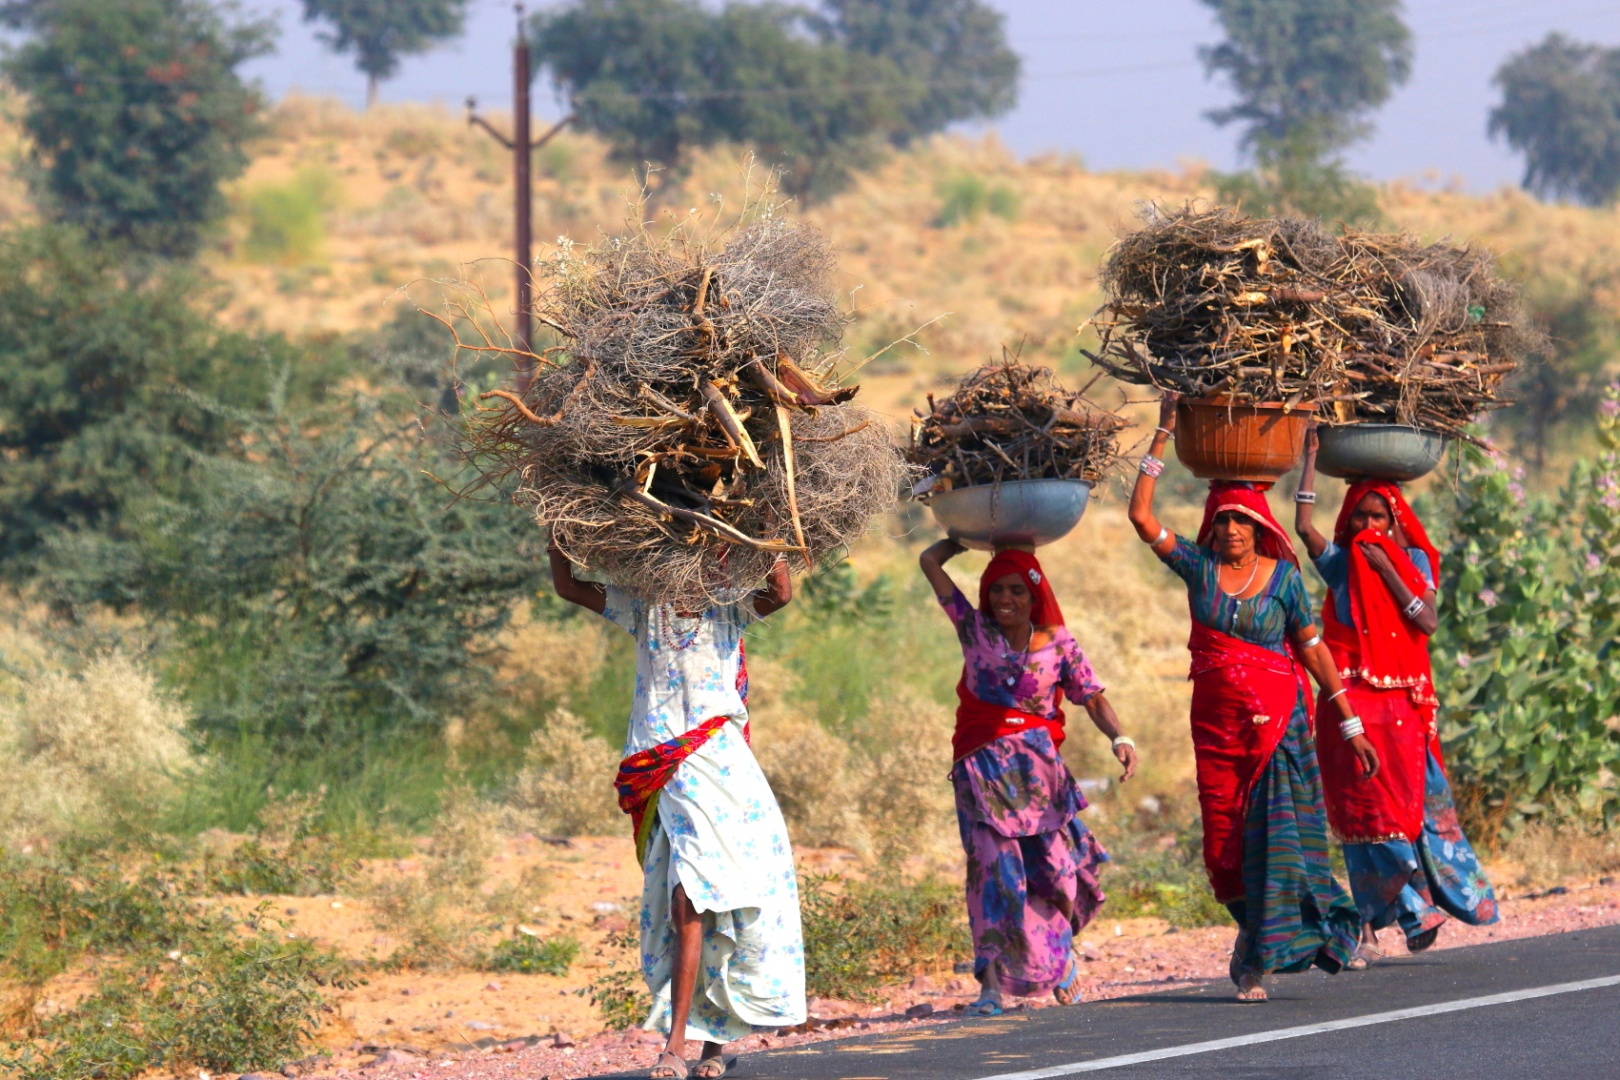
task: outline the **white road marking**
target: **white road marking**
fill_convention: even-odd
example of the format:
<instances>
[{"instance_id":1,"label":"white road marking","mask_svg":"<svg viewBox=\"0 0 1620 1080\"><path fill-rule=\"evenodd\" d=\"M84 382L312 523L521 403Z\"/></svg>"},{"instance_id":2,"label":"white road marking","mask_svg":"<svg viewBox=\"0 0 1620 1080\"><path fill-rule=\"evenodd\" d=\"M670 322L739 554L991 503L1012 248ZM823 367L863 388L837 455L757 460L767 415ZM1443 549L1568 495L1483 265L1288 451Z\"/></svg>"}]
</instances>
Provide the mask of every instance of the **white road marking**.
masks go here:
<instances>
[{"instance_id":1,"label":"white road marking","mask_svg":"<svg viewBox=\"0 0 1620 1080\"><path fill-rule=\"evenodd\" d=\"M979 1080L1045 1080L1113 1069L1133 1065L1352 1029L1386 1023L1432 1016L1620 985L1620 976L1610 976L1358 1016L1339 1020L1261 1032L1240 1036L1013 1073L996 1074Z\"/></svg>"}]
</instances>

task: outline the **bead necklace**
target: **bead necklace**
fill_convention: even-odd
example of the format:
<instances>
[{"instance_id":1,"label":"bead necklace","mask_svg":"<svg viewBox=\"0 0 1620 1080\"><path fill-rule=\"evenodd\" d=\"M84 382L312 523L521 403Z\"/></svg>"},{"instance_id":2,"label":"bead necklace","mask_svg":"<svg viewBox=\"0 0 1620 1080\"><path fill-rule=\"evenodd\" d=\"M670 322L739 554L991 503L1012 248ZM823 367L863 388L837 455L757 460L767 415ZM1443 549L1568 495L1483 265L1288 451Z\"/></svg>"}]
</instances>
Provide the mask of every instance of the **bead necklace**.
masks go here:
<instances>
[{"instance_id":1,"label":"bead necklace","mask_svg":"<svg viewBox=\"0 0 1620 1080\"><path fill-rule=\"evenodd\" d=\"M1014 687L1019 679L1025 672L1033 643L1034 629L1032 625L1029 630L1029 636L1026 640L1026 645L1017 659L1017 665L1012 674L1005 677L1004 681L1006 686L1010 688ZM1007 649L1002 649L1003 660L1014 660L1013 654ZM1003 637L1009 649L1011 644L1003 630Z\"/></svg>"},{"instance_id":2,"label":"bead necklace","mask_svg":"<svg viewBox=\"0 0 1620 1080\"><path fill-rule=\"evenodd\" d=\"M691 630L684 632L684 639L680 631L672 631L671 625L678 617L670 604L659 604L655 610L655 617L657 637L664 646L675 651L685 651L695 642L702 625L702 615L693 618Z\"/></svg>"}]
</instances>

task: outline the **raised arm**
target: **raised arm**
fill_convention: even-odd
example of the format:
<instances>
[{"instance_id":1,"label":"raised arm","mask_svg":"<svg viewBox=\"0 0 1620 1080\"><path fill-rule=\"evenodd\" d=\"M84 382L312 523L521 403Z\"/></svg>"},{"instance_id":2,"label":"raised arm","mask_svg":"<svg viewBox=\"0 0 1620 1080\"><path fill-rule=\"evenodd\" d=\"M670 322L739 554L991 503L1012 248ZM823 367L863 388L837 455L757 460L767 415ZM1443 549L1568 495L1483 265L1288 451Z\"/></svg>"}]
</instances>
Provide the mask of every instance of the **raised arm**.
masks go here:
<instances>
[{"instance_id":1,"label":"raised arm","mask_svg":"<svg viewBox=\"0 0 1620 1080\"><path fill-rule=\"evenodd\" d=\"M938 541L923 551L919 557L919 565L938 598L948 600L954 593L956 588L955 584L943 568L945 562L966 550L963 546L953 540L948 538Z\"/></svg>"},{"instance_id":2,"label":"raised arm","mask_svg":"<svg viewBox=\"0 0 1620 1080\"><path fill-rule=\"evenodd\" d=\"M548 543L547 552L555 592L562 599L600 614L604 611L606 603L606 589L600 584L580 581L574 577L573 565L554 543Z\"/></svg>"},{"instance_id":3,"label":"raised arm","mask_svg":"<svg viewBox=\"0 0 1620 1080\"><path fill-rule=\"evenodd\" d=\"M1313 523L1315 496L1315 464L1319 442L1314 420L1307 428L1304 460L1300 479L1295 498L1295 530L1305 544L1309 555L1313 560L1320 557L1327 544L1327 539L1314 528Z\"/></svg>"},{"instance_id":4,"label":"raised arm","mask_svg":"<svg viewBox=\"0 0 1620 1080\"><path fill-rule=\"evenodd\" d=\"M1164 450L1175 428L1177 395L1167 392L1161 400L1159 419L1148 455L1140 469L1130 500L1128 516L1139 537L1158 554L1167 555L1175 546L1175 536L1162 526L1154 513L1153 504L1157 476L1162 469Z\"/></svg>"},{"instance_id":5,"label":"raised arm","mask_svg":"<svg viewBox=\"0 0 1620 1080\"><path fill-rule=\"evenodd\" d=\"M764 587L753 594L753 601L756 613L763 618L788 605L792 599L792 579L787 561L780 556L773 565Z\"/></svg>"},{"instance_id":6,"label":"raised arm","mask_svg":"<svg viewBox=\"0 0 1620 1080\"><path fill-rule=\"evenodd\" d=\"M1361 544L1362 549L1370 566L1378 573L1390 592L1393 599L1413 625L1426 636L1432 636L1438 628L1437 597L1434 589L1428 588L1419 596L1409 588L1383 549L1375 545Z\"/></svg>"}]
</instances>

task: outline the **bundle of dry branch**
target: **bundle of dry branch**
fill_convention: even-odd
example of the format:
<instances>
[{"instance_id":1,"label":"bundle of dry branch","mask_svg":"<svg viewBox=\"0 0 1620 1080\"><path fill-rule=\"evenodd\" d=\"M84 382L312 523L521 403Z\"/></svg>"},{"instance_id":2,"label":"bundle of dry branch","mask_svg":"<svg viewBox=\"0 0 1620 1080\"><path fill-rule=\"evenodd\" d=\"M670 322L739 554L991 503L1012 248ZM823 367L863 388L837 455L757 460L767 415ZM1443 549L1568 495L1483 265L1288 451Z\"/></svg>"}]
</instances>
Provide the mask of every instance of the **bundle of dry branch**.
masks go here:
<instances>
[{"instance_id":1,"label":"bundle of dry branch","mask_svg":"<svg viewBox=\"0 0 1620 1080\"><path fill-rule=\"evenodd\" d=\"M1009 361L984 367L966 377L949 399L937 404L930 394L928 413L918 412L912 424L909 460L928 471L927 494L965 487L1044 478L1084 480L1095 484L1118 460L1118 434L1127 424L1123 418L1090 405L1081 393L1067 390L1057 383L1050 370Z\"/></svg>"},{"instance_id":2,"label":"bundle of dry branch","mask_svg":"<svg viewBox=\"0 0 1620 1080\"><path fill-rule=\"evenodd\" d=\"M641 229L586 249L564 244L554 259L539 264L536 315L562 342L534 357L539 369L525 394L496 390L467 431L469 456L489 483L516 479L516 495L571 560L645 599L691 608L729 600L760 583L780 553L793 553L807 565L859 537L874 514L891 508L906 468L882 420L850 400L858 388L834 386L830 374L840 354L822 351L845 326L832 290L833 256L817 232L767 214L763 219L710 238L685 225L662 237Z\"/></svg>"},{"instance_id":3,"label":"bundle of dry branch","mask_svg":"<svg viewBox=\"0 0 1620 1080\"><path fill-rule=\"evenodd\" d=\"M1102 344L1087 356L1121 380L1197 396L1228 395L1237 400L1320 404L1327 422L1395 421L1457 435L1484 410L1501 406L1500 385L1535 338L1527 328L1514 287L1498 276L1488 253L1444 243L1424 244L1407 235L1352 233L1336 238L1311 219L1251 219L1230 208L1186 209L1173 213L1149 210L1145 226L1119 242L1106 259L1102 278L1110 299L1092 320Z\"/></svg>"}]
</instances>

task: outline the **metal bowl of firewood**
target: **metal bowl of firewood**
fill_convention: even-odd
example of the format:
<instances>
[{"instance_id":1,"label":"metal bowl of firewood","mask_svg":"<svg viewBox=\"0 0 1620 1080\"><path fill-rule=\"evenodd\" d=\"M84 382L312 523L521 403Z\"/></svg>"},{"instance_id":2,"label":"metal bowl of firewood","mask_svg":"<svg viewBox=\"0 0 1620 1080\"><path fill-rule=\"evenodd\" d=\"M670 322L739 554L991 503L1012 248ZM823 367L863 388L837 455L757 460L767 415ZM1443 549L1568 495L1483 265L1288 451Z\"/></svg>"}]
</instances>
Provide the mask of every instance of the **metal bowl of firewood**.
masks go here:
<instances>
[{"instance_id":1,"label":"metal bowl of firewood","mask_svg":"<svg viewBox=\"0 0 1620 1080\"><path fill-rule=\"evenodd\" d=\"M1008 547L1040 547L1054 542L1072 531L1084 515L1093 485L1087 481L1062 479L1036 479L966 487L932 494L928 503L941 527L950 538L970 549L993 550Z\"/></svg>"},{"instance_id":2,"label":"metal bowl of firewood","mask_svg":"<svg viewBox=\"0 0 1620 1080\"><path fill-rule=\"evenodd\" d=\"M1398 482L1416 480L1434 470L1442 460L1449 438L1443 434L1406 425L1365 423L1339 426L1318 427L1319 446L1316 464L1318 471L1326 475L1346 479L1372 478Z\"/></svg>"}]
</instances>

